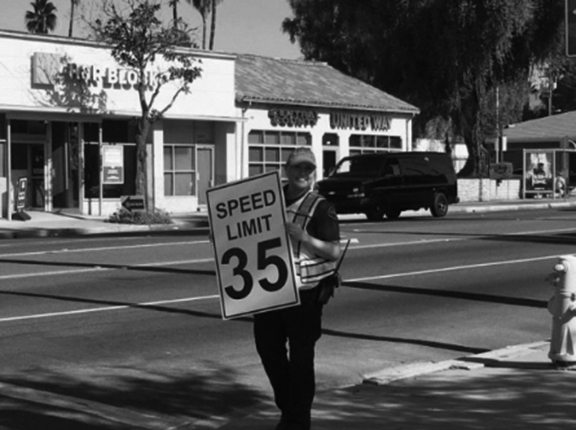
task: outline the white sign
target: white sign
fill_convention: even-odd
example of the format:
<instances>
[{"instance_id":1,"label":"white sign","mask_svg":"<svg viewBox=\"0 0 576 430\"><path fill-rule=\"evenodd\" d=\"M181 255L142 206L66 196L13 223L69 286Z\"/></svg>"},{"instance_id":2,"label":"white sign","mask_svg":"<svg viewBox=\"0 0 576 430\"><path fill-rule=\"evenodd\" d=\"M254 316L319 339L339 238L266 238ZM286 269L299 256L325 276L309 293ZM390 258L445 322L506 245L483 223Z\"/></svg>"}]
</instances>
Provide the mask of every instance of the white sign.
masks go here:
<instances>
[{"instance_id":1,"label":"white sign","mask_svg":"<svg viewBox=\"0 0 576 430\"><path fill-rule=\"evenodd\" d=\"M123 146L102 145L102 158L103 180L103 184L124 184L124 161Z\"/></svg>"},{"instance_id":2,"label":"white sign","mask_svg":"<svg viewBox=\"0 0 576 430\"><path fill-rule=\"evenodd\" d=\"M279 173L272 172L213 188L207 191L208 208L217 268L223 319L227 319L300 304L294 274L294 266L288 238L284 225L286 220Z\"/></svg>"}]
</instances>

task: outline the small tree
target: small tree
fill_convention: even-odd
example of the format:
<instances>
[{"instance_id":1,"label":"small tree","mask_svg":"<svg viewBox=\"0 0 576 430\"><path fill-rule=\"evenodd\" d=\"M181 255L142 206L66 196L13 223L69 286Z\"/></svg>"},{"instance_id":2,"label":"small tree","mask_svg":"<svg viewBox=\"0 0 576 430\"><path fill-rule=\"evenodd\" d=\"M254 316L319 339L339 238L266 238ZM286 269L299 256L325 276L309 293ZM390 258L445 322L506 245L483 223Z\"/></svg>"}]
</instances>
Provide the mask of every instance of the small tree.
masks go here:
<instances>
[{"instance_id":1,"label":"small tree","mask_svg":"<svg viewBox=\"0 0 576 430\"><path fill-rule=\"evenodd\" d=\"M191 46L190 32L182 21L176 27L170 26L164 27L158 16L161 6L152 0L129 0L129 16L124 16L113 4L107 5L105 11L107 22L97 19L94 27L98 39L112 46L111 56L121 65L135 70L139 78L136 88L141 108L141 115L136 121L136 193L145 196L147 209L149 207L146 140L153 123L162 117L173 105L179 95L189 93L191 83L201 75L201 68L195 64L200 62L189 53L177 46ZM160 108L154 108L162 88L169 83L175 83L175 89L169 102ZM148 82L147 72L154 67L154 77ZM162 69L156 60L161 56L166 66Z\"/></svg>"}]
</instances>

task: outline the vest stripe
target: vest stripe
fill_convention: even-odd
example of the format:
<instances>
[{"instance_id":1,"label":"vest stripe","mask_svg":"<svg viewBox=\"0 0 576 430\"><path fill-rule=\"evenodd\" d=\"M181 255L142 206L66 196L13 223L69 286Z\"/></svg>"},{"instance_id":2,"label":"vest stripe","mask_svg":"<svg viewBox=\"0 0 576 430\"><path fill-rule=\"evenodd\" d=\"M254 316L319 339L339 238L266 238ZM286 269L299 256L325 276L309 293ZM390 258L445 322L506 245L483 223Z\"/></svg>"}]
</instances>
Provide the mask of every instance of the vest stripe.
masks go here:
<instances>
[{"instance_id":1,"label":"vest stripe","mask_svg":"<svg viewBox=\"0 0 576 430\"><path fill-rule=\"evenodd\" d=\"M308 289L317 285L320 280L334 273L336 269L336 262L319 257L305 247L301 242L295 243L292 241L292 248L295 254L296 271L298 287L304 289ZM288 215L293 215L292 222L298 224L305 231L319 202L324 198L314 192L308 192L300 199L287 208Z\"/></svg>"}]
</instances>

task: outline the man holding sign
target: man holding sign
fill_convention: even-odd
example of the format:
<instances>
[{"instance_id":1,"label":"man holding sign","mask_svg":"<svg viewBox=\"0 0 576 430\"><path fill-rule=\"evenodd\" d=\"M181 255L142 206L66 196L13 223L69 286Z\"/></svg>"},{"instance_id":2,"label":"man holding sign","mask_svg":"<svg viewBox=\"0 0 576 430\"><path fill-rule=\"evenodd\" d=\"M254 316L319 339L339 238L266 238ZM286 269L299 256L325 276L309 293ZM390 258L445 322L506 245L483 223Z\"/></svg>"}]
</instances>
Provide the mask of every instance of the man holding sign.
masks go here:
<instances>
[{"instance_id":1,"label":"man holding sign","mask_svg":"<svg viewBox=\"0 0 576 430\"><path fill-rule=\"evenodd\" d=\"M322 304L317 301L320 280L334 272L336 260L340 257L339 230L338 219L333 206L320 196L312 192L316 171L315 156L309 148L301 147L291 153L285 167L289 183L283 189L287 215L286 230L290 238L292 252L296 265L296 282L300 297L300 305L257 314L254 318L254 331L256 347L273 389L276 403L282 414L276 430L310 430L312 402L315 394L314 352L316 343L321 335Z\"/></svg>"}]
</instances>

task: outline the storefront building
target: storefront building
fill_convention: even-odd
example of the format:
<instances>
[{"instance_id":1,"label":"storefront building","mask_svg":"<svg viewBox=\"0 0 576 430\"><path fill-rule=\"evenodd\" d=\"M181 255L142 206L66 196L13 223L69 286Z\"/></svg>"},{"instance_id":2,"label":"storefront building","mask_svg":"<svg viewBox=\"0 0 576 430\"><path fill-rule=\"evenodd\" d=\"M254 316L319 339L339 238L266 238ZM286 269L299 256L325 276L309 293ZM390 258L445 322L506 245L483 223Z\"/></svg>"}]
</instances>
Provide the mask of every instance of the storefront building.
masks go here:
<instances>
[{"instance_id":1,"label":"storefront building","mask_svg":"<svg viewBox=\"0 0 576 430\"><path fill-rule=\"evenodd\" d=\"M324 63L279 59L249 55L239 55L236 61L236 100L239 110L238 115L247 121L240 123L240 138L242 150L242 176L249 176L281 168L290 152L297 145L310 145L316 156L318 165L318 180L327 175L341 157L362 153L408 151L412 150L412 119L419 112L417 108L350 76L345 75Z\"/></svg>"},{"instance_id":2,"label":"storefront building","mask_svg":"<svg viewBox=\"0 0 576 430\"><path fill-rule=\"evenodd\" d=\"M111 56L109 48L98 43L50 36L42 36L0 31L0 199L3 217L11 219L18 182L24 178L28 184L25 204L26 210L61 211L77 211L84 214L107 215L119 209L122 196L135 195L135 118L140 116L140 105L136 89L137 75L130 70L122 70ZM154 207L173 212L192 212L205 203L205 191L211 186L236 175L234 164L227 161L226 155L235 156L237 121L234 99L234 56L194 50L193 55L201 60L202 77L193 83L189 94L181 94L161 121L156 122L148 138L148 186ZM175 90L169 83L162 90L153 107L160 109L170 102ZM158 60L158 70L165 66Z\"/></svg>"},{"instance_id":3,"label":"storefront building","mask_svg":"<svg viewBox=\"0 0 576 430\"><path fill-rule=\"evenodd\" d=\"M200 60L201 77L192 84L190 93L180 95L161 120L156 122L148 138L148 193L153 207L173 213L185 213L204 209L206 202L205 191L212 186L281 168L289 152L298 145L309 145L317 155L321 177L344 155L367 152L411 150L411 122L418 109L362 82L342 74L326 64L191 50L190 54ZM135 195L135 119L141 115L136 88L137 74L118 66L107 47L95 42L59 37L0 31L0 214L10 220L15 209L19 185L23 180L27 185L23 203L26 210L59 211L106 216L118 210L124 197ZM153 106L159 110L170 102L176 88L166 85ZM166 66L159 61L152 74Z\"/></svg>"}]
</instances>

